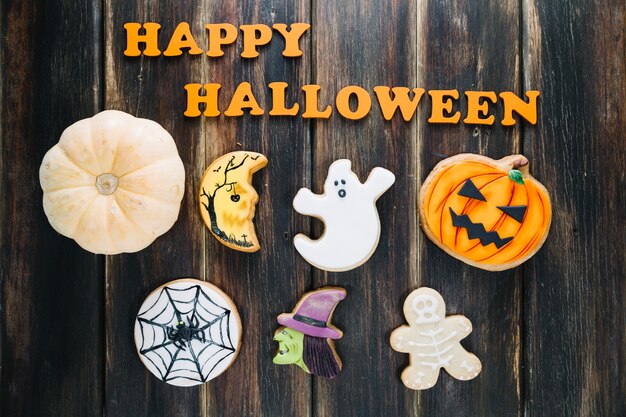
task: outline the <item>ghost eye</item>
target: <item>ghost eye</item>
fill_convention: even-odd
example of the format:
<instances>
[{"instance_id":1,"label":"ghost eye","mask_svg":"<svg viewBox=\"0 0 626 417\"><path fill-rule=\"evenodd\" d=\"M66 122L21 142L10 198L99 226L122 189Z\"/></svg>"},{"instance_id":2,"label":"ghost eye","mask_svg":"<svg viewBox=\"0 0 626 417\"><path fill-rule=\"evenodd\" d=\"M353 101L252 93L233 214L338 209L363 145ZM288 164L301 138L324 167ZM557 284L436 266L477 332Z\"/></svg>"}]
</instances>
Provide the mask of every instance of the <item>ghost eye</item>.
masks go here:
<instances>
[{"instance_id":1,"label":"ghost eye","mask_svg":"<svg viewBox=\"0 0 626 417\"><path fill-rule=\"evenodd\" d=\"M338 186L338 181L335 180L334 183L335 186Z\"/></svg>"},{"instance_id":2,"label":"ghost eye","mask_svg":"<svg viewBox=\"0 0 626 417\"><path fill-rule=\"evenodd\" d=\"M520 223L523 221L524 216L528 206L523 205L521 206L497 206L497 208L515 220Z\"/></svg>"},{"instance_id":3,"label":"ghost eye","mask_svg":"<svg viewBox=\"0 0 626 417\"><path fill-rule=\"evenodd\" d=\"M482 201L486 202L486 199L472 181L472 180L468 178L458 193L458 195L465 197Z\"/></svg>"},{"instance_id":4,"label":"ghost eye","mask_svg":"<svg viewBox=\"0 0 626 417\"><path fill-rule=\"evenodd\" d=\"M346 183L346 181L342 179L341 182L344 186Z\"/></svg>"},{"instance_id":5,"label":"ghost eye","mask_svg":"<svg viewBox=\"0 0 626 417\"><path fill-rule=\"evenodd\" d=\"M288 334L284 329L283 331L282 329L281 334L285 335L289 335Z\"/></svg>"}]
</instances>

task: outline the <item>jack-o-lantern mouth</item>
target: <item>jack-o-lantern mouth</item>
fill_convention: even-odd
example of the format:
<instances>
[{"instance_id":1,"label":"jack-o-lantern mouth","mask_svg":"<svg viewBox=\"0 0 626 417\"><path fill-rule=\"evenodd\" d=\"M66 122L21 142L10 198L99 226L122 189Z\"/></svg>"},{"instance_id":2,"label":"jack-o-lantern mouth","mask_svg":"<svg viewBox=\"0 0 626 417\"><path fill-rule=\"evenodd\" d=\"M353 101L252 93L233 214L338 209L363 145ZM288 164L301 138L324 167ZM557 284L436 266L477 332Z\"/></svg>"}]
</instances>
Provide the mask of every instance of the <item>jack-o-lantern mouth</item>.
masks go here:
<instances>
[{"instance_id":1,"label":"jack-o-lantern mouth","mask_svg":"<svg viewBox=\"0 0 626 417\"><path fill-rule=\"evenodd\" d=\"M468 215L463 214L461 215L457 215L452 208L449 208L452 218L452 226L466 228L469 239L479 239L481 244L484 246L494 243L498 249L499 249L505 245L513 239L512 237L501 238L496 231L487 231L482 223L473 223Z\"/></svg>"}]
</instances>

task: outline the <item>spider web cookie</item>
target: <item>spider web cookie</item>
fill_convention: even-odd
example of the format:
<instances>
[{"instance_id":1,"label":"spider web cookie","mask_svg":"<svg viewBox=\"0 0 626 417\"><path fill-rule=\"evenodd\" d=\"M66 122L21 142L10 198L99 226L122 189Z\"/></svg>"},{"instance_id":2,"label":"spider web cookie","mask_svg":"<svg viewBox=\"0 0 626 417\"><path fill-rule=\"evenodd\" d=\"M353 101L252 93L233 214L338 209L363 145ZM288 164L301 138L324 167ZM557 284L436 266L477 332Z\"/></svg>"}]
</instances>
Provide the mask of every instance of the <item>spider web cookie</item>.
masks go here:
<instances>
[{"instance_id":1,"label":"spider web cookie","mask_svg":"<svg viewBox=\"0 0 626 417\"><path fill-rule=\"evenodd\" d=\"M237 356L240 346L242 329L240 319L235 305L220 289L206 282L193 279L181 279L166 284L158 288L149 295L142 305L136 319L134 332L135 342L140 359L150 372L166 383L178 386L191 386L204 383L218 376L230 366Z\"/></svg>"}]
</instances>

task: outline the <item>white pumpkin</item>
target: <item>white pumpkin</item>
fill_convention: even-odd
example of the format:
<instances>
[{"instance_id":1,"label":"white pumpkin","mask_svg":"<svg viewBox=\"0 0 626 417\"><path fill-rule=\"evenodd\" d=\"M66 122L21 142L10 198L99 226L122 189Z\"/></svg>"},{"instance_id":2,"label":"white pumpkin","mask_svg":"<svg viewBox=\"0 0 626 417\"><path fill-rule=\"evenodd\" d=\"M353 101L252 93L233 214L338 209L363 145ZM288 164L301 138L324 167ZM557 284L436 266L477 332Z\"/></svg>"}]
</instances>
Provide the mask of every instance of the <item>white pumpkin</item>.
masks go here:
<instances>
[{"instance_id":1,"label":"white pumpkin","mask_svg":"<svg viewBox=\"0 0 626 417\"><path fill-rule=\"evenodd\" d=\"M68 127L63 133L58 143L47 152L40 168L40 181L43 192L43 207L50 223L57 232L73 239L86 250L100 254L114 254L139 251L151 244L156 238L170 229L177 219L184 190L184 168L172 136L156 122L138 118L120 111L108 110L100 113L91 118L81 120Z\"/></svg>"}]
</instances>

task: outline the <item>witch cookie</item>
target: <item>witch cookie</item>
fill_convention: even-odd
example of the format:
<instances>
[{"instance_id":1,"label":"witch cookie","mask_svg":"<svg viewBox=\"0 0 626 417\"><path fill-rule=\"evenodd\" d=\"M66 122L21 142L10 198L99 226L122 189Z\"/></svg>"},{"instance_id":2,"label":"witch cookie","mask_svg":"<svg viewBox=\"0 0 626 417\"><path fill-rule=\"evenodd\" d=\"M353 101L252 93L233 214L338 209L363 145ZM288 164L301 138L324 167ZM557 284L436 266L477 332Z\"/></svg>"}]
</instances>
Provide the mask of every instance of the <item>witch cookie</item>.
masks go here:
<instances>
[{"instance_id":1,"label":"witch cookie","mask_svg":"<svg viewBox=\"0 0 626 417\"><path fill-rule=\"evenodd\" d=\"M452 256L470 265L487 270L500 271L515 267L529 259L540 249L547 237L551 221L551 206L549 194L545 187L529 174L529 162L523 155L515 155L496 160L473 154L461 154L441 161L427 177L420 191L419 203L420 223L427 236L438 246Z\"/></svg>"},{"instance_id":2,"label":"witch cookie","mask_svg":"<svg viewBox=\"0 0 626 417\"><path fill-rule=\"evenodd\" d=\"M254 252L260 249L253 222L258 195L252 185L253 174L267 165L268 161L266 157L258 153L243 151L235 151L222 156L213 162L206 170L201 183L199 200L202 217L205 223L213 235L223 244L233 249L245 252Z\"/></svg>"},{"instance_id":3,"label":"witch cookie","mask_svg":"<svg viewBox=\"0 0 626 417\"><path fill-rule=\"evenodd\" d=\"M366 182L362 184L355 173L351 171L351 162L343 158L331 164L324 186L324 194L319 195L306 188L300 189L292 202L296 211L302 214L319 218L324 223L325 229L323 235L315 241L303 234L298 234L294 239L295 248L305 260L319 269L338 272L354 269L367 261L376 249L379 240L381 227L377 209L375 204L377 200L395 181L394 174L383 168L377 167L372 170Z\"/></svg>"},{"instance_id":4,"label":"witch cookie","mask_svg":"<svg viewBox=\"0 0 626 417\"><path fill-rule=\"evenodd\" d=\"M342 363L335 350L334 341L343 337L343 332L329 323L337 303L346 297L346 292L343 288L333 287L325 287L305 294L298 303L292 313L284 313L278 316L277 320L282 326L275 333L274 338L279 344L279 349L272 361L276 364L283 365L294 364L310 374L327 378L334 378L342 368Z\"/></svg>"},{"instance_id":5,"label":"witch cookie","mask_svg":"<svg viewBox=\"0 0 626 417\"><path fill-rule=\"evenodd\" d=\"M230 298L217 287L204 281L187 278L172 281L156 289L145 299L136 318L134 330L134 338L139 357L148 370L158 378L169 384L179 386L191 386L204 383L218 376L228 368L236 358L240 349L242 330L241 321L236 307Z\"/></svg>"},{"instance_id":6,"label":"witch cookie","mask_svg":"<svg viewBox=\"0 0 626 417\"><path fill-rule=\"evenodd\" d=\"M404 325L394 330L390 337L391 347L398 352L409 353L410 357L410 365L402 372L401 379L406 387L416 390L421 390L430 388L436 384L441 367L445 369L450 375L459 380L467 380L475 378L481 372L481 364L479 359L474 355L468 352L461 346L460 341L472 332L472 324L465 316L457 315L445 317L446 311L444 300L438 292L430 288L422 287L412 292L407 298L404 304L404 314L409 325Z\"/></svg>"}]
</instances>

